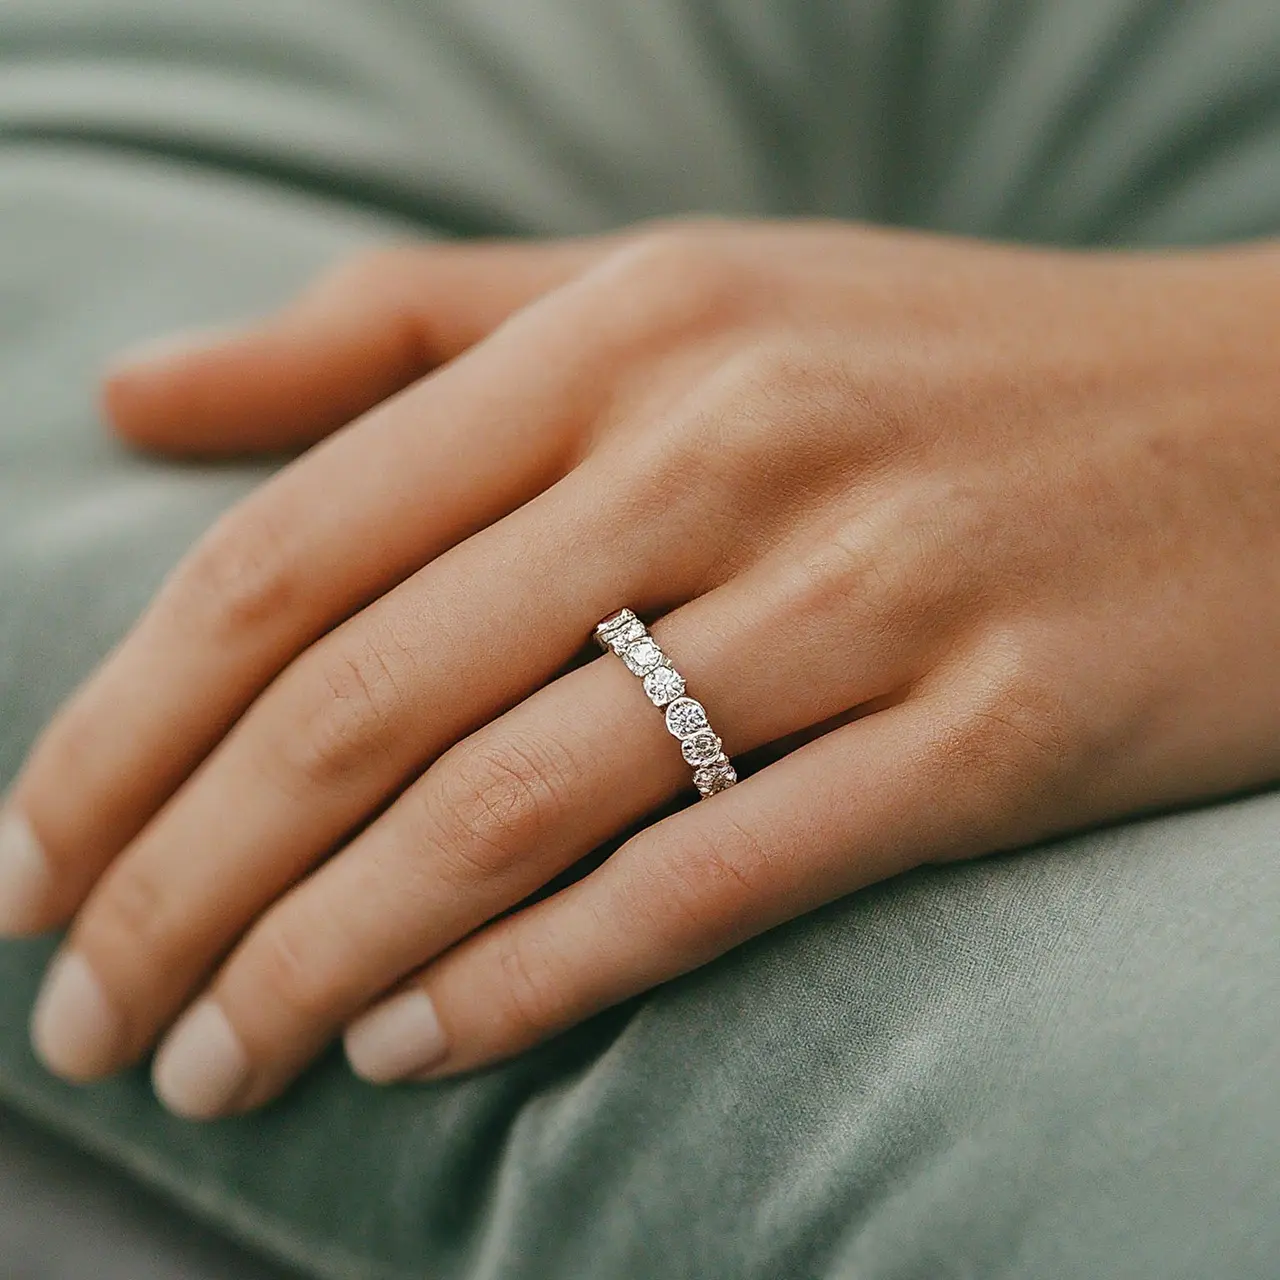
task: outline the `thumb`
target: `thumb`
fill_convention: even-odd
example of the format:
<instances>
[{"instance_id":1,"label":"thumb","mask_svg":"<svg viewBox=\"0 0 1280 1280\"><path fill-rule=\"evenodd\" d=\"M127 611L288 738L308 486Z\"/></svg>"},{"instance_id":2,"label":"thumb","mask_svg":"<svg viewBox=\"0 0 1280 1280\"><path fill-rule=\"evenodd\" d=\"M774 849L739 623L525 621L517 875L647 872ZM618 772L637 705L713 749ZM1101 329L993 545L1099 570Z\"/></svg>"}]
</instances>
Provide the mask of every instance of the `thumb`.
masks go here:
<instances>
[{"instance_id":1,"label":"thumb","mask_svg":"<svg viewBox=\"0 0 1280 1280\"><path fill-rule=\"evenodd\" d=\"M484 338L512 314L577 275L606 251L606 239L534 243L507 242L392 247L365 254L323 277L276 316L247 330L197 333L164 339L120 356L106 371L102 392L104 412L118 434L133 445L174 455L219 456L304 449Z\"/></svg>"}]
</instances>

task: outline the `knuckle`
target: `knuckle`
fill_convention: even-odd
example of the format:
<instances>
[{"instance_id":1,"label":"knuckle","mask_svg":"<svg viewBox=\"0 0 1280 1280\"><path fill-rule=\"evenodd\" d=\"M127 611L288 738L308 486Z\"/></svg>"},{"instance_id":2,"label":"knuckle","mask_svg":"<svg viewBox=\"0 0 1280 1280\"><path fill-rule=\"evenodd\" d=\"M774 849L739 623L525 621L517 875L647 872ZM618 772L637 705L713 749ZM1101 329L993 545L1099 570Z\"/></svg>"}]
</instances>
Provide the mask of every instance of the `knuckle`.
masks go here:
<instances>
[{"instance_id":1,"label":"knuckle","mask_svg":"<svg viewBox=\"0 0 1280 1280\"><path fill-rule=\"evenodd\" d=\"M719 381L733 404L778 401L783 394L796 387L811 388L821 369L821 361L814 358L814 354L793 338L784 334L768 333L734 350L720 366Z\"/></svg>"},{"instance_id":2,"label":"knuckle","mask_svg":"<svg viewBox=\"0 0 1280 1280\"><path fill-rule=\"evenodd\" d=\"M414 304L423 284L423 251L415 245L393 244L366 249L331 268L296 303L298 311L335 309L361 312L379 325L388 350L398 349L405 370L414 370L436 358L436 337L420 306Z\"/></svg>"},{"instance_id":3,"label":"knuckle","mask_svg":"<svg viewBox=\"0 0 1280 1280\"><path fill-rule=\"evenodd\" d=\"M806 618L822 620L846 635L856 633L860 647L866 650L877 641L902 635L900 613L906 606L902 579L901 541L890 540L896 530L880 529L875 511L844 517L823 530L822 537L796 556L792 606Z\"/></svg>"},{"instance_id":4,"label":"knuckle","mask_svg":"<svg viewBox=\"0 0 1280 1280\"><path fill-rule=\"evenodd\" d=\"M658 519L671 528L683 528L695 518L702 524L704 537L709 533L707 513L726 509L721 491L728 470L723 455L713 442L725 434L723 420L696 407L673 424L659 428L627 446L625 473L631 480L625 496L627 524Z\"/></svg>"},{"instance_id":5,"label":"knuckle","mask_svg":"<svg viewBox=\"0 0 1280 1280\"><path fill-rule=\"evenodd\" d=\"M736 347L713 367L694 400L697 411L693 419L702 429L691 434L700 453L744 463L748 474L758 472L762 459L778 452L779 433L789 427L798 415L797 402L807 402L816 376L816 362L791 339L766 333ZM805 443L798 431L788 440L792 446Z\"/></svg>"},{"instance_id":6,"label":"knuckle","mask_svg":"<svg viewBox=\"0 0 1280 1280\"><path fill-rule=\"evenodd\" d=\"M714 217L675 218L656 219L639 228L616 252L617 259L635 267L658 271L676 278L691 270L696 273L713 258L723 245L728 223Z\"/></svg>"},{"instance_id":7,"label":"knuckle","mask_svg":"<svg viewBox=\"0 0 1280 1280\"><path fill-rule=\"evenodd\" d=\"M842 503L795 555L792 608L801 616L819 622L856 643L861 652L877 654L895 665L902 659L912 663L973 619L990 566L968 551L959 518L949 509L904 488L888 501L870 500L856 506Z\"/></svg>"},{"instance_id":8,"label":"knuckle","mask_svg":"<svg viewBox=\"0 0 1280 1280\"><path fill-rule=\"evenodd\" d=\"M155 957L170 952L173 941L181 939L181 922L175 918L174 901L152 873L125 863L112 874L86 912L81 930L91 949L101 948L111 955L125 950L131 954Z\"/></svg>"},{"instance_id":9,"label":"knuckle","mask_svg":"<svg viewBox=\"0 0 1280 1280\"><path fill-rule=\"evenodd\" d=\"M787 444L784 478L795 474L807 491L844 493L851 478L867 471L863 447L854 447L853 436L885 437L901 416L891 397L867 390L858 370L850 369L848 354L829 339L813 338L799 342L793 333L780 328L763 330L735 347L715 368L707 385L707 407L732 422L735 449L750 459L757 474L761 458L771 458L776 469L780 438Z\"/></svg>"},{"instance_id":10,"label":"knuckle","mask_svg":"<svg viewBox=\"0 0 1280 1280\"><path fill-rule=\"evenodd\" d=\"M744 314L753 294L753 278L733 236L712 219L658 224L642 231L603 262L595 273L615 296L626 296L629 306L617 309L618 320L640 339L656 334L668 339L687 339L714 326L721 327Z\"/></svg>"},{"instance_id":11,"label":"knuckle","mask_svg":"<svg viewBox=\"0 0 1280 1280\"><path fill-rule=\"evenodd\" d=\"M563 1024L566 1002L564 988L545 951L537 949L514 929L507 929L497 941L497 961L507 1022L521 1042L536 1041Z\"/></svg>"},{"instance_id":12,"label":"knuckle","mask_svg":"<svg viewBox=\"0 0 1280 1280\"><path fill-rule=\"evenodd\" d=\"M280 920L262 928L253 942L251 961L255 977L254 984L277 1008L285 1011L297 1022L327 1021L334 1003L333 986L325 967L317 961L314 931L301 932Z\"/></svg>"},{"instance_id":13,"label":"knuckle","mask_svg":"<svg viewBox=\"0 0 1280 1280\"><path fill-rule=\"evenodd\" d=\"M379 245L353 254L330 268L320 276L312 290L314 296L337 300L353 298L366 302L371 297L397 296L404 291L413 250L403 245Z\"/></svg>"},{"instance_id":14,"label":"knuckle","mask_svg":"<svg viewBox=\"0 0 1280 1280\"><path fill-rule=\"evenodd\" d=\"M717 545L751 547L757 531L745 529L736 517L724 519L724 537L720 540L712 512L740 512L742 501L760 486L762 453L752 446L749 417L762 412L761 406L727 391L722 377L714 376L669 419L655 423L647 432L624 443L621 472L628 477L628 488L619 498L625 505L629 524L658 521L664 528L697 530L696 546L706 553Z\"/></svg>"},{"instance_id":15,"label":"knuckle","mask_svg":"<svg viewBox=\"0 0 1280 1280\"><path fill-rule=\"evenodd\" d=\"M771 892L770 885L775 884L777 853L764 844L758 835L728 814L720 814L714 826L696 824L665 841L647 861L653 884L642 895L662 916L651 923L664 934L673 934L670 945L678 946L681 939L718 939L735 931L746 904L760 901Z\"/></svg>"},{"instance_id":16,"label":"knuckle","mask_svg":"<svg viewBox=\"0 0 1280 1280\"><path fill-rule=\"evenodd\" d=\"M187 629L196 626L204 636L215 640L233 640L259 632L288 615L298 595L298 583L293 570L278 548L285 543L262 526L261 519L243 509L220 522L199 542L162 593L158 604Z\"/></svg>"},{"instance_id":17,"label":"knuckle","mask_svg":"<svg viewBox=\"0 0 1280 1280\"><path fill-rule=\"evenodd\" d=\"M734 567L733 547L749 558L795 524L797 512L812 509L848 488L843 468L847 441L841 398L828 383L839 380L823 359L784 335L767 333L747 339L711 363L675 413L653 425L639 440L626 440L628 473L633 476L633 499L648 517L659 514L665 524L699 528L698 544L705 547L707 534L716 535L707 513L739 511L748 502L758 515L748 530L737 518L726 519L724 545L730 549L728 569Z\"/></svg>"},{"instance_id":18,"label":"knuckle","mask_svg":"<svg viewBox=\"0 0 1280 1280\"><path fill-rule=\"evenodd\" d=\"M934 419L921 389L926 380L901 359L887 360L879 353L872 353L853 361L844 360L834 367L827 388L833 403L839 403L839 422L843 428L844 460L845 469L860 474L881 473L899 459L918 453L926 424Z\"/></svg>"},{"instance_id":19,"label":"knuckle","mask_svg":"<svg viewBox=\"0 0 1280 1280\"><path fill-rule=\"evenodd\" d=\"M443 852L467 881L503 874L529 845L535 842L567 808L576 770L567 752L547 740L510 736L501 741L491 740L459 745L442 760L438 788L428 801L443 829Z\"/></svg>"},{"instance_id":20,"label":"knuckle","mask_svg":"<svg viewBox=\"0 0 1280 1280\"><path fill-rule=\"evenodd\" d=\"M942 741L942 763L951 776L964 779L978 811L996 823L1009 815L1011 798L1015 796L1021 809L1052 799L1059 804L1082 759L1083 740L1068 703L1053 679L1054 661L1027 637L1011 633L990 639L977 666L963 710L949 723Z\"/></svg>"},{"instance_id":21,"label":"knuckle","mask_svg":"<svg viewBox=\"0 0 1280 1280\"><path fill-rule=\"evenodd\" d=\"M328 787L368 771L371 766L384 763L393 740L399 694L394 667L375 642L367 641L361 648L344 651L326 659L320 673L311 677L294 714L288 717L289 729L278 745L277 755L287 776L302 780L309 787Z\"/></svg>"}]
</instances>

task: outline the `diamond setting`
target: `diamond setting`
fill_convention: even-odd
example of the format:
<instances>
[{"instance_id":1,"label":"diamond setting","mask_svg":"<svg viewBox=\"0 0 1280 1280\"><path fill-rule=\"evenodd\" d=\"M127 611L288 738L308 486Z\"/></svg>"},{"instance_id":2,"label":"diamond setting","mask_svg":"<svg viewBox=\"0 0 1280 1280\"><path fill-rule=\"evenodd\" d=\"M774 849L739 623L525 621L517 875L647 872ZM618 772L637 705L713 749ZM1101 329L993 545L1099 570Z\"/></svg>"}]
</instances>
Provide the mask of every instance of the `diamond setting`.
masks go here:
<instances>
[{"instance_id":1,"label":"diamond setting","mask_svg":"<svg viewBox=\"0 0 1280 1280\"><path fill-rule=\"evenodd\" d=\"M680 697L670 703L666 710L666 726L672 735L682 740L689 738L699 732L709 728L709 721L705 710L701 704L693 698Z\"/></svg>"},{"instance_id":2,"label":"diamond setting","mask_svg":"<svg viewBox=\"0 0 1280 1280\"><path fill-rule=\"evenodd\" d=\"M685 681L670 665L660 665L644 677L644 688L651 701L660 709L682 696L685 690Z\"/></svg>"},{"instance_id":3,"label":"diamond setting","mask_svg":"<svg viewBox=\"0 0 1280 1280\"><path fill-rule=\"evenodd\" d=\"M704 798L718 793L734 785L738 780L736 771L726 756L721 753L717 760L710 764L696 769L694 775L694 783L700 793Z\"/></svg>"},{"instance_id":4,"label":"diamond setting","mask_svg":"<svg viewBox=\"0 0 1280 1280\"><path fill-rule=\"evenodd\" d=\"M706 710L698 700L686 696L686 683L635 612L623 607L599 622L594 629L594 639L604 652L614 652L634 675L642 678L645 694L658 709L663 710L666 728L680 743L683 759L694 769L693 780L701 798L707 798L737 784L738 776L732 763L723 751L722 740L712 731Z\"/></svg>"},{"instance_id":5,"label":"diamond setting","mask_svg":"<svg viewBox=\"0 0 1280 1280\"><path fill-rule=\"evenodd\" d=\"M598 624L595 630L596 640L603 649L613 648L615 652L621 652L618 643L621 636L628 635L628 641L640 638L645 632L644 625L630 609L624 609Z\"/></svg>"},{"instance_id":6,"label":"diamond setting","mask_svg":"<svg viewBox=\"0 0 1280 1280\"><path fill-rule=\"evenodd\" d=\"M629 669L637 676L644 676L663 663L665 657L655 642L646 636L630 644L620 655Z\"/></svg>"},{"instance_id":7,"label":"diamond setting","mask_svg":"<svg viewBox=\"0 0 1280 1280\"><path fill-rule=\"evenodd\" d=\"M709 730L702 730L681 741L681 749L685 761L692 766L705 766L713 763L721 753L722 740Z\"/></svg>"},{"instance_id":8,"label":"diamond setting","mask_svg":"<svg viewBox=\"0 0 1280 1280\"><path fill-rule=\"evenodd\" d=\"M633 618L610 632L607 638L607 642L614 652L621 655L629 645L645 637L646 629L643 623L637 618Z\"/></svg>"}]
</instances>

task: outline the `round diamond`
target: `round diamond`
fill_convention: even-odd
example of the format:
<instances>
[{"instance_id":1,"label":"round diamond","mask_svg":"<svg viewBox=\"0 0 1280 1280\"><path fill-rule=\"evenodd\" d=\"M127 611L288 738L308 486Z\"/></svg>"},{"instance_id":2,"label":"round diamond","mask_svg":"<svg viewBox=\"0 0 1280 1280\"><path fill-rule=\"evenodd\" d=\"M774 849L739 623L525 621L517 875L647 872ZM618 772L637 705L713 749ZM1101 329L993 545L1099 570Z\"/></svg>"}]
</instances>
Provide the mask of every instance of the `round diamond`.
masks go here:
<instances>
[{"instance_id":1,"label":"round diamond","mask_svg":"<svg viewBox=\"0 0 1280 1280\"><path fill-rule=\"evenodd\" d=\"M644 677L644 690L656 706L661 708L682 695L685 689L685 683L682 677L671 667L662 664Z\"/></svg>"},{"instance_id":2,"label":"round diamond","mask_svg":"<svg viewBox=\"0 0 1280 1280\"><path fill-rule=\"evenodd\" d=\"M701 795L708 796L723 791L737 782L737 774L731 763L722 755L718 760L710 765L699 768L694 772L694 782Z\"/></svg>"},{"instance_id":3,"label":"round diamond","mask_svg":"<svg viewBox=\"0 0 1280 1280\"><path fill-rule=\"evenodd\" d=\"M722 744L720 739L709 730L702 730L681 742L682 753L687 763L693 766L710 765L719 756Z\"/></svg>"},{"instance_id":4,"label":"round diamond","mask_svg":"<svg viewBox=\"0 0 1280 1280\"><path fill-rule=\"evenodd\" d=\"M630 644L621 655L628 668L637 676L644 676L662 663L664 656L655 642L649 638L642 638Z\"/></svg>"},{"instance_id":5,"label":"round diamond","mask_svg":"<svg viewBox=\"0 0 1280 1280\"><path fill-rule=\"evenodd\" d=\"M670 703L666 711L666 724L669 731L676 737L682 739L688 738L709 727L708 717L702 705L692 698L681 697Z\"/></svg>"}]
</instances>

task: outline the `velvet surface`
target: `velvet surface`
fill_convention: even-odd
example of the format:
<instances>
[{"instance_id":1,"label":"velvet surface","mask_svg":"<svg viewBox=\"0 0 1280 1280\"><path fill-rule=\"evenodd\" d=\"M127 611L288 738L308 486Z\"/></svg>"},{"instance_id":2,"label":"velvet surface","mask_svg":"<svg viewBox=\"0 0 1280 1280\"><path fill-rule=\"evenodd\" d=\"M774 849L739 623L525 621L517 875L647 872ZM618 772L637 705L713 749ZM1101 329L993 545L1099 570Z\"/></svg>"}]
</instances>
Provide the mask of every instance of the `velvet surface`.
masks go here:
<instances>
[{"instance_id":1,"label":"velvet surface","mask_svg":"<svg viewBox=\"0 0 1280 1280\"><path fill-rule=\"evenodd\" d=\"M264 469L176 467L128 455L107 442L93 412L93 370L110 351L139 337L259 312L355 246L398 235L581 231L671 211L832 214L1071 244L1207 242L1274 232L1280 222L1280 9L1270 0L865 0L861 3L633 0L286 0L194 6L183 0L0 0L0 786L11 777L44 718L131 622L163 574L212 518L265 476ZM357 1082L332 1053L278 1104L250 1118L194 1126L160 1109L141 1070L86 1089L51 1080L29 1056L24 1023L52 939L0 945L0 1098L134 1173L213 1223L324 1280L653 1277L1257 1277L1272 1276L1280 1245L1280 929L1280 795L1270 794L1082 836L1043 850L915 874L831 905L503 1067L440 1086L377 1090Z\"/></svg>"}]
</instances>

